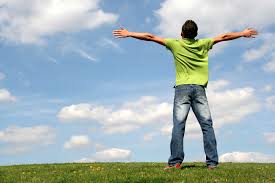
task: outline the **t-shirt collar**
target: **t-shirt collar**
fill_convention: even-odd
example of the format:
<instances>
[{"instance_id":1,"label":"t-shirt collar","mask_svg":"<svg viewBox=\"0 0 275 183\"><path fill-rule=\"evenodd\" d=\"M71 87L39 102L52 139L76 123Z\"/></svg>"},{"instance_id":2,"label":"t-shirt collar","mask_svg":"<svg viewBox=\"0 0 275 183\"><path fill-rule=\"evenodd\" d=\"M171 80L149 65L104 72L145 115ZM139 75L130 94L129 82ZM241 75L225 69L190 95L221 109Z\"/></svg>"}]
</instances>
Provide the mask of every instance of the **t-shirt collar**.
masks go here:
<instances>
[{"instance_id":1,"label":"t-shirt collar","mask_svg":"<svg viewBox=\"0 0 275 183\"><path fill-rule=\"evenodd\" d=\"M194 40L196 39L186 38L182 38L183 41L192 42L196 41Z\"/></svg>"}]
</instances>

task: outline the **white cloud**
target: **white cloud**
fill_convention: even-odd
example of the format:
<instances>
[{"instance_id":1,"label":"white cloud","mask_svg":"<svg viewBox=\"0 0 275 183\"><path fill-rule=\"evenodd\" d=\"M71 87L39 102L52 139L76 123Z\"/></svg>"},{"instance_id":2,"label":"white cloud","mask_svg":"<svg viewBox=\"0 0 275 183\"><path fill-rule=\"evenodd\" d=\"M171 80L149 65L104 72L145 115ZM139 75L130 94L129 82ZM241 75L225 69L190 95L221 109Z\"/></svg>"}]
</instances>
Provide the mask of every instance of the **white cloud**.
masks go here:
<instances>
[{"instance_id":1,"label":"white cloud","mask_svg":"<svg viewBox=\"0 0 275 183\"><path fill-rule=\"evenodd\" d=\"M99 143L95 143L94 146L97 152L102 151L108 148L106 146Z\"/></svg>"},{"instance_id":2,"label":"white cloud","mask_svg":"<svg viewBox=\"0 0 275 183\"><path fill-rule=\"evenodd\" d=\"M274 45L275 39L275 34L273 33L264 33L259 37L262 41L263 43L258 47L247 50L243 55L244 61L248 62L257 61L262 61L266 62L262 67L263 70L268 73L275 73L275 43Z\"/></svg>"},{"instance_id":3,"label":"white cloud","mask_svg":"<svg viewBox=\"0 0 275 183\"><path fill-rule=\"evenodd\" d=\"M220 91L216 88L212 88L212 84L216 86L216 82L209 83L209 88L207 89L207 93L212 116L214 121L214 126L218 128L223 126L227 124L235 123L239 122L247 116L254 113L259 111L261 107L260 102L259 102L255 93L255 89L251 87L236 88L232 89L228 89ZM226 84L229 85L229 82ZM222 89L222 87L218 88Z\"/></svg>"},{"instance_id":4,"label":"white cloud","mask_svg":"<svg viewBox=\"0 0 275 183\"><path fill-rule=\"evenodd\" d=\"M160 132L164 135L169 135L167 136L171 135L172 129L173 127L171 123L169 124L165 124L165 125L161 127Z\"/></svg>"},{"instance_id":5,"label":"white cloud","mask_svg":"<svg viewBox=\"0 0 275 183\"><path fill-rule=\"evenodd\" d=\"M78 53L80 56L84 58L89 60L90 61L95 62L98 60L96 58L89 53L81 49L75 49L74 52Z\"/></svg>"},{"instance_id":6,"label":"white cloud","mask_svg":"<svg viewBox=\"0 0 275 183\"><path fill-rule=\"evenodd\" d=\"M105 126L103 129L106 134L113 134L117 133L121 134L123 133L127 133L129 132L137 129L141 127L137 125L136 125L120 124L122 125L117 125Z\"/></svg>"},{"instance_id":7,"label":"white cloud","mask_svg":"<svg viewBox=\"0 0 275 183\"><path fill-rule=\"evenodd\" d=\"M224 87L228 86L230 83L228 80L224 80L223 79L219 80L210 82L208 87L207 90L209 87L212 91L216 91L224 89Z\"/></svg>"},{"instance_id":8,"label":"white cloud","mask_svg":"<svg viewBox=\"0 0 275 183\"><path fill-rule=\"evenodd\" d=\"M97 106L92 104L82 103L83 104L79 104L67 106L62 108L58 114L58 117L61 121L66 122L82 119L92 119L100 121L106 117L108 117L107 116L111 109L107 109L103 106Z\"/></svg>"},{"instance_id":9,"label":"white cloud","mask_svg":"<svg viewBox=\"0 0 275 183\"><path fill-rule=\"evenodd\" d=\"M64 147L66 149L76 149L86 147L90 145L90 141L87 135L79 135L77 136L72 136L69 141L65 142Z\"/></svg>"},{"instance_id":10,"label":"white cloud","mask_svg":"<svg viewBox=\"0 0 275 183\"><path fill-rule=\"evenodd\" d=\"M1 151L2 154L14 154L29 151L36 146L46 145L53 144L56 136L55 131L55 130L47 126L41 125L40 126L24 127L19 127L15 126L9 127L1 131L0 132L0 142L5 144L4 145Z\"/></svg>"},{"instance_id":11,"label":"white cloud","mask_svg":"<svg viewBox=\"0 0 275 183\"><path fill-rule=\"evenodd\" d=\"M264 133L264 136L267 142L271 144L275 144L275 132L266 132L268 133Z\"/></svg>"},{"instance_id":12,"label":"white cloud","mask_svg":"<svg viewBox=\"0 0 275 183\"><path fill-rule=\"evenodd\" d=\"M1 149L0 154L3 155L14 155L18 154L25 153L31 150L31 148L26 146L19 146L21 145L13 146L9 145Z\"/></svg>"},{"instance_id":13,"label":"white cloud","mask_svg":"<svg viewBox=\"0 0 275 183\"><path fill-rule=\"evenodd\" d=\"M103 39L99 40L97 44L100 46L109 48L113 48L119 51L120 52L124 52L124 51L120 46L118 43L111 39L107 38L101 38Z\"/></svg>"},{"instance_id":14,"label":"white cloud","mask_svg":"<svg viewBox=\"0 0 275 183\"><path fill-rule=\"evenodd\" d=\"M53 129L47 126L46 126L40 125L42 126L23 127L19 127L15 126L9 127L2 131L0 131L0 141L7 143L16 144L22 144L20 143L29 144L50 144L54 142L55 134L53 131Z\"/></svg>"},{"instance_id":15,"label":"white cloud","mask_svg":"<svg viewBox=\"0 0 275 183\"><path fill-rule=\"evenodd\" d=\"M275 156L273 155L269 155L257 152L234 152L230 153L226 153L220 156L219 160L221 161L219 162L242 162L265 163L274 163L275 161Z\"/></svg>"},{"instance_id":16,"label":"white cloud","mask_svg":"<svg viewBox=\"0 0 275 183\"><path fill-rule=\"evenodd\" d=\"M269 96L271 97L267 97L266 100L267 106L270 110L275 111L275 96Z\"/></svg>"},{"instance_id":17,"label":"white cloud","mask_svg":"<svg viewBox=\"0 0 275 183\"><path fill-rule=\"evenodd\" d=\"M11 93L6 89L0 89L0 102L15 102L16 101L16 97L11 95Z\"/></svg>"},{"instance_id":18,"label":"white cloud","mask_svg":"<svg viewBox=\"0 0 275 183\"><path fill-rule=\"evenodd\" d=\"M127 132L134 130L143 125L150 124L156 122L163 122L170 121L171 116L172 112L172 105L166 102L161 102L155 97L145 96L134 102L128 102L123 104L115 109L111 107L107 106L103 106L90 104L79 104L63 107L58 114L58 118L63 122L67 122L75 120L85 120L95 121L103 125L106 133Z\"/></svg>"},{"instance_id":19,"label":"white cloud","mask_svg":"<svg viewBox=\"0 0 275 183\"><path fill-rule=\"evenodd\" d=\"M274 49L274 53L272 55L272 59L262 67L265 72L270 73L275 73L275 47Z\"/></svg>"},{"instance_id":20,"label":"white cloud","mask_svg":"<svg viewBox=\"0 0 275 183\"><path fill-rule=\"evenodd\" d=\"M1 0L0 3L1 10L0 15L0 38L10 41L26 44L40 44L44 42L46 37L59 33L75 32L83 30L91 30L106 24L114 23L117 19L119 15L104 12L99 6L101 0L65 0L67 1L59 0L50 0L46 1L34 0L27 0L23 1L17 0Z\"/></svg>"},{"instance_id":21,"label":"white cloud","mask_svg":"<svg viewBox=\"0 0 275 183\"><path fill-rule=\"evenodd\" d=\"M260 60L265 60L275 51L275 47L274 40L275 42L274 33L262 33L258 38L261 42L262 40L262 44L261 44L258 43L253 45L259 45L261 46L251 48L244 52L243 56L242 56L245 62L250 62Z\"/></svg>"},{"instance_id":22,"label":"white cloud","mask_svg":"<svg viewBox=\"0 0 275 183\"><path fill-rule=\"evenodd\" d=\"M185 137L185 138L194 139L198 139L202 137L202 134L201 129L194 114L193 113L191 109L186 122ZM161 134L169 137L170 139L171 135L173 126L172 123L168 123L170 124L166 124L160 128L160 132Z\"/></svg>"},{"instance_id":23,"label":"white cloud","mask_svg":"<svg viewBox=\"0 0 275 183\"><path fill-rule=\"evenodd\" d=\"M6 75L4 73L0 72L0 80L1 80L5 79Z\"/></svg>"},{"instance_id":24,"label":"white cloud","mask_svg":"<svg viewBox=\"0 0 275 183\"><path fill-rule=\"evenodd\" d=\"M90 158L81 158L83 159L76 161L79 162L114 162L129 161L131 157L132 152L130 150L124 149L115 148L111 148L109 149L104 150L97 152L96 153L96 154Z\"/></svg>"},{"instance_id":25,"label":"white cloud","mask_svg":"<svg viewBox=\"0 0 275 183\"><path fill-rule=\"evenodd\" d=\"M271 84L268 84L264 86L263 91L267 92L271 92L273 87Z\"/></svg>"},{"instance_id":26,"label":"white cloud","mask_svg":"<svg viewBox=\"0 0 275 183\"><path fill-rule=\"evenodd\" d=\"M260 45L262 46L256 49L250 49L244 52L243 57L246 62L249 62L257 60L263 57L264 56L271 50L269 45L267 44L262 44L264 45Z\"/></svg>"},{"instance_id":27,"label":"white cloud","mask_svg":"<svg viewBox=\"0 0 275 183\"><path fill-rule=\"evenodd\" d=\"M149 142L147 141L151 141L153 138L154 137L158 135L158 133L154 132L150 132L152 133L148 133L143 136L143 140Z\"/></svg>"},{"instance_id":28,"label":"white cloud","mask_svg":"<svg viewBox=\"0 0 275 183\"><path fill-rule=\"evenodd\" d=\"M211 82L206 90L214 126L216 130L223 127L228 124L237 123L244 119L247 116L256 112L260 110L261 106L255 94L255 90L250 87L237 88L231 89L223 89L229 86L230 82L226 80L219 80ZM186 138L197 138L201 137L201 130L196 118L191 109L186 123ZM169 124L164 125L160 130L163 135L170 135L172 131L172 123L167 123Z\"/></svg>"},{"instance_id":29,"label":"white cloud","mask_svg":"<svg viewBox=\"0 0 275 183\"><path fill-rule=\"evenodd\" d=\"M89 104L77 104L64 107L58 112L58 117L61 121L65 122L85 120L102 124L104 132L108 134L119 133L127 133L143 126L149 125L153 125L157 122L160 134L166 135L171 134L172 124L172 107L173 105L167 102L163 102L155 97L149 96L145 96L134 102L128 102L116 107L105 106ZM254 88L248 87L229 89L223 89L229 86L229 81L225 80L218 80L218 81L210 83L207 92L212 116L215 128L220 128L228 124L237 123L244 119L247 116L260 110L261 106L257 99ZM197 120L192 111L188 118L186 127L187 137L196 138L201 136L201 131Z\"/></svg>"},{"instance_id":30,"label":"white cloud","mask_svg":"<svg viewBox=\"0 0 275 183\"><path fill-rule=\"evenodd\" d=\"M181 28L182 24L188 19L194 19L198 24L200 34L211 36L229 31L236 30L241 30L246 27L255 27L259 29L265 28L275 23L275 21L273 18L275 14L273 7L275 6L275 1L264 0L259 4L257 0L244 1L234 0L214 1L194 0L187 3L181 0L165 0L161 3L161 7L155 13L160 22L157 28L163 36L171 37L180 36ZM242 11L245 10L245 13Z\"/></svg>"},{"instance_id":31,"label":"white cloud","mask_svg":"<svg viewBox=\"0 0 275 183\"><path fill-rule=\"evenodd\" d=\"M55 64L59 63L58 62L57 59L56 59L52 57L48 57L47 60Z\"/></svg>"},{"instance_id":32,"label":"white cloud","mask_svg":"<svg viewBox=\"0 0 275 183\"><path fill-rule=\"evenodd\" d=\"M77 43L77 44L72 41L68 40L66 40L60 47L60 52L61 50L62 54L68 53L77 54L79 56L92 62L97 62L98 60L94 55L90 53L91 51L87 45L83 44L81 44Z\"/></svg>"}]
</instances>

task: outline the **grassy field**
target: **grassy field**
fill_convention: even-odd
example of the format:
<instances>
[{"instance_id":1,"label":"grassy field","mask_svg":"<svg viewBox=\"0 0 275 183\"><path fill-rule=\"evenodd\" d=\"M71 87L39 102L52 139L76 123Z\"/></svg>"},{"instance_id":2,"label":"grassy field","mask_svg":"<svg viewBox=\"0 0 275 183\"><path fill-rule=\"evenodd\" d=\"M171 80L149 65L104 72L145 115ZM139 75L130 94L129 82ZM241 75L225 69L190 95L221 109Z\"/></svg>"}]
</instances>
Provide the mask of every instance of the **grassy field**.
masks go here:
<instances>
[{"instance_id":1,"label":"grassy field","mask_svg":"<svg viewBox=\"0 0 275 183\"><path fill-rule=\"evenodd\" d=\"M223 163L219 165L219 167L214 170L208 170L203 163L186 163L181 170L174 169L167 171L163 170L165 163L67 163L63 164L46 164L24 165L4 166L0 166L0 183L72 183L99 182L117 182L121 183L128 182L185 182L189 183L198 182L206 182L213 183L218 182L246 183L261 182L270 183L275 182L275 164L264 164L242 163Z\"/></svg>"}]
</instances>

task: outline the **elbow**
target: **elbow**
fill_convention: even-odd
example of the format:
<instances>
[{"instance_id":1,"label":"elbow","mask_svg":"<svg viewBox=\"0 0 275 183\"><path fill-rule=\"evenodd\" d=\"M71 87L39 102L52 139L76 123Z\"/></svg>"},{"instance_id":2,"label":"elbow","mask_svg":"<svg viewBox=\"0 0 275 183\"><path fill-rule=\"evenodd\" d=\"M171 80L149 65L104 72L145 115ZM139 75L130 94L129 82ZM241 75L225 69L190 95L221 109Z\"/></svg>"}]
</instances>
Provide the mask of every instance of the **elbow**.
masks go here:
<instances>
[{"instance_id":1,"label":"elbow","mask_svg":"<svg viewBox=\"0 0 275 183\"><path fill-rule=\"evenodd\" d=\"M155 36L153 34L147 33L146 34L146 39L149 40L153 40Z\"/></svg>"},{"instance_id":2,"label":"elbow","mask_svg":"<svg viewBox=\"0 0 275 183\"><path fill-rule=\"evenodd\" d=\"M221 39L222 37L222 40L225 40L230 39L230 35L229 34L226 34L222 35Z\"/></svg>"}]
</instances>

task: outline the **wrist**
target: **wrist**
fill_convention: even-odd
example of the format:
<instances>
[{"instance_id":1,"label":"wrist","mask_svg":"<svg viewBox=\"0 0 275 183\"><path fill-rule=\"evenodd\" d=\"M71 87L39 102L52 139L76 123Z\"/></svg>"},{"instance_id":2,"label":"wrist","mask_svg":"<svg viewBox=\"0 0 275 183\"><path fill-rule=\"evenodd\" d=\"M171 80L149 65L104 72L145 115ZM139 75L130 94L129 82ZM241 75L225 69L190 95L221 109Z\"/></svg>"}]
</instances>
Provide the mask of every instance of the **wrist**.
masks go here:
<instances>
[{"instance_id":1,"label":"wrist","mask_svg":"<svg viewBox=\"0 0 275 183\"><path fill-rule=\"evenodd\" d=\"M128 32L127 37L132 37L133 36L133 32Z\"/></svg>"},{"instance_id":2,"label":"wrist","mask_svg":"<svg viewBox=\"0 0 275 183\"><path fill-rule=\"evenodd\" d=\"M240 32L241 37L246 37L247 35L245 31L241 31L243 32Z\"/></svg>"}]
</instances>

